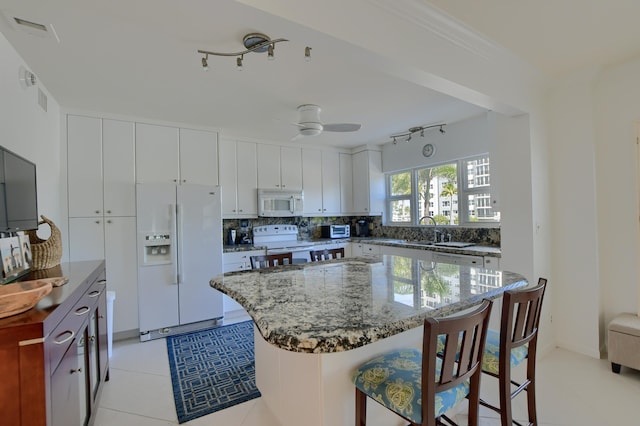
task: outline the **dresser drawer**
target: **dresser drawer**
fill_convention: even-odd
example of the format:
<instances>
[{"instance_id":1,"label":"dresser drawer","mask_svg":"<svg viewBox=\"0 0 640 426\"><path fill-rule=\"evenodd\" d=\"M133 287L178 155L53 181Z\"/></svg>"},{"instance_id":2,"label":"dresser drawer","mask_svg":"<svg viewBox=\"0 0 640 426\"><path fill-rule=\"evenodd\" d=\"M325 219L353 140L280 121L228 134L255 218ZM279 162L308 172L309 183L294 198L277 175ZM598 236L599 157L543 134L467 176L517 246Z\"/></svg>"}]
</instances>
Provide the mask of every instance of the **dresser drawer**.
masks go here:
<instances>
[{"instance_id":1,"label":"dresser drawer","mask_svg":"<svg viewBox=\"0 0 640 426\"><path fill-rule=\"evenodd\" d=\"M54 372L60 361L69 347L79 339L78 333L82 325L89 317L92 307L98 299L94 297L89 297L90 289L79 300L46 340L49 355L50 371Z\"/></svg>"}]
</instances>

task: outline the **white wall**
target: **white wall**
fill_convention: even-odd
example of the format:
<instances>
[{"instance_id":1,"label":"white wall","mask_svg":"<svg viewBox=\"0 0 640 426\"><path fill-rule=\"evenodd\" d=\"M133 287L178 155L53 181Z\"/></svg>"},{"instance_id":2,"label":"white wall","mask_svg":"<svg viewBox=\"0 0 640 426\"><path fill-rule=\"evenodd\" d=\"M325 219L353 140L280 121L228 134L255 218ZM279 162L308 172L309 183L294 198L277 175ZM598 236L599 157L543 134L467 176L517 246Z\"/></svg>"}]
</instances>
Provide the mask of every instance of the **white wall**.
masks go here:
<instances>
[{"instance_id":1,"label":"white wall","mask_svg":"<svg viewBox=\"0 0 640 426\"><path fill-rule=\"evenodd\" d=\"M22 89L19 83L18 74L20 65L29 68L1 33L0 36L0 88L0 145L36 163L38 194L38 211L51 219L63 229L66 219L63 215L62 205L61 178L60 107L39 80L35 86ZM49 97L46 113L38 104L38 87ZM48 233L48 227L44 225L41 236L46 237Z\"/></svg>"},{"instance_id":2,"label":"white wall","mask_svg":"<svg viewBox=\"0 0 640 426\"><path fill-rule=\"evenodd\" d=\"M428 129L425 133L425 137L420 137L419 133L413 135L412 140L408 142L400 141L396 144L388 143L383 146L383 171L388 172L424 166L431 166L449 162L453 159L457 159L486 153L490 151L489 128L486 113L477 117L450 124L444 127L445 134L441 134L438 128ZM429 158L425 158L422 154L422 148L427 143L432 143L436 149L435 154Z\"/></svg>"},{"instance_id":3,"label":"white wall","mask_svg":"<svg viewBox=\"0 0 640 426\"><path fill-rule=\"evenodd\" d=\"M597 216L599 255L599 273L598 277L603 310L600 320L601 329L606 329L606 324L616 315L622 312L638 313L639 309L638 294L640 283L639 269L640 241L638 229L639 217L638 205L637 150L635 127L640 119L640 57L623 64L603 70L595 86L595 159L597 202ZM605 333L601 333L601 339L605 338Z\"/></svg>"}]
</instances>

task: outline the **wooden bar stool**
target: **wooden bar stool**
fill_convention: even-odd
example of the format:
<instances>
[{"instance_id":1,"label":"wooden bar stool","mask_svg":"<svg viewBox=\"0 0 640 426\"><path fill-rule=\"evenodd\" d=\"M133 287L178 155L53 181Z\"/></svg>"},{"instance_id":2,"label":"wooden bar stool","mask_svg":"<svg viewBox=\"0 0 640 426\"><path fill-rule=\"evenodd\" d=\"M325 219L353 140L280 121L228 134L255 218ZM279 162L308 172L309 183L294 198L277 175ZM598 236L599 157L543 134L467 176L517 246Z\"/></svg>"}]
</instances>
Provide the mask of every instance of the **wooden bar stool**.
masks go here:
<instances>
[{"instance_id":1,"label":"wooden bar stool","mask_svg":"<svg viewBox=\"0 0 640 426\"><path fill-rule=\"evenodd\" d=\"M310 251L311 262L326 260L341 258L345 258L344 248L334 248L336 249L313 250Z\"/></svg>"},{"instance_id":2,"label":"wooden bar stool","mask_svg":"<svg viewBox=\"0 0 640 426\"><path fill-rule=\"evenodd\" d=\"M252 269L258 269L279 266L287 264L291 265L293 262L292 256L292 252L287 252L285 253L281 253L269 255L251 256L250 261Z\"/></svg>"},{"instance_id":3,"label":"wooden bar stool","mask_svg":"<svg viewBox=\"0 0 640 426\"><path fill-rule=\"evenodd\" d=\"M478 424L479 397L482 356L492 302L485 299L474 311L458 316L439 319L428 318L424 320L423 343L422 351L412 348L400 349L380 355L357 368L351 377L356 389L356 426L364 426L366 422L366 408L368 396L414 425L435 426L443 419L452 424L456 424L444 413L466 399L469 399L469 425L474 426ZM444 336L444 347L439 346L439 336Z\"/></svg>"},{"instance_id":4,"label":"wooden bar stool","mask_svg":"<svg viewBox=\"0 0 640 426\"><path fill-rule=\"evenodd\" d=\"M480 404L501 414L501 426L510 426L514 423L521 424L513 420L511 400L524 390L527 394L528 417L529 425L537 425L535 390L535 375L537 339L543 299L547 281L545 278L540 278L537 285L531 289L508 291L504 293L501 317L501 325L500 332L493 330L488 331L482 366L482 372L498 379L499 387L499 406L492 405L481 399ZM511 370L526 360L526 379L521 384L511 380ZM511 385L517 387L512 391Z\"/></svg>"}]
</instances>

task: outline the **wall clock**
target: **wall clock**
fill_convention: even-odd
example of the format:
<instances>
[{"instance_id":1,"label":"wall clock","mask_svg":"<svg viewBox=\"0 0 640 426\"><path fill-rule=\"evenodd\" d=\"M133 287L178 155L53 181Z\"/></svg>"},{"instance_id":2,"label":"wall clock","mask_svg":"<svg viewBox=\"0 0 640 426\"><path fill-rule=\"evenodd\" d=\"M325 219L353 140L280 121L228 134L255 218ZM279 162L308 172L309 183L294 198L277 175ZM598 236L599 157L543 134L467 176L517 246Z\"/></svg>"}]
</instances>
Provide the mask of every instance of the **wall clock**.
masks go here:
<instances>
[{"instance_id":1,"label":"wall clock","mask_svg":"<svg viewBox=\"0 0 640 426\"><path fill-rule=\"evenodd\" d=\"M435 148L434 145L430 144L425 144L422 150L422 152L423 156L428 158L429 157L433 156L435 152Z\"/></svg>"}]
</instances>

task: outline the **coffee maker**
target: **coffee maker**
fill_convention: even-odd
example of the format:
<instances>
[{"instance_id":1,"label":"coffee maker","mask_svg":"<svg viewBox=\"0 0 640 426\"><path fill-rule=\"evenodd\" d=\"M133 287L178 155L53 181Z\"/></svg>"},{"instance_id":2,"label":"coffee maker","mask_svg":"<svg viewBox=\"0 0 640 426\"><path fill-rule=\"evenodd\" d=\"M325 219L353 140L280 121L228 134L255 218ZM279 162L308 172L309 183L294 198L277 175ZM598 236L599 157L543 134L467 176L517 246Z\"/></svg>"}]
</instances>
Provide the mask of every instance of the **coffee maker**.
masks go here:
<instances>
[{"instance_id":1,"label":"coffee maker","mask_svg":"<svg viewBox=\"0 0 640 426\"><path fill-rule=\"evenodd\" d=\"M237 243L245 245L251 245L252 241L250 232L249 221L248 219L240 219L240 226L237 232Z\"/></svg>"},{"instance_id":2,"label":"coffee maker","mask_svg":"<svg viewBox=\"0 0 640 426\"><path fill-rule=\"evenodd\" d=\"M370 236L370 232L369 225L370 224L369 220L365 219L361 219L356 222L356 236L359 237L368 237Z\"/></svg>"}]
</instances>

